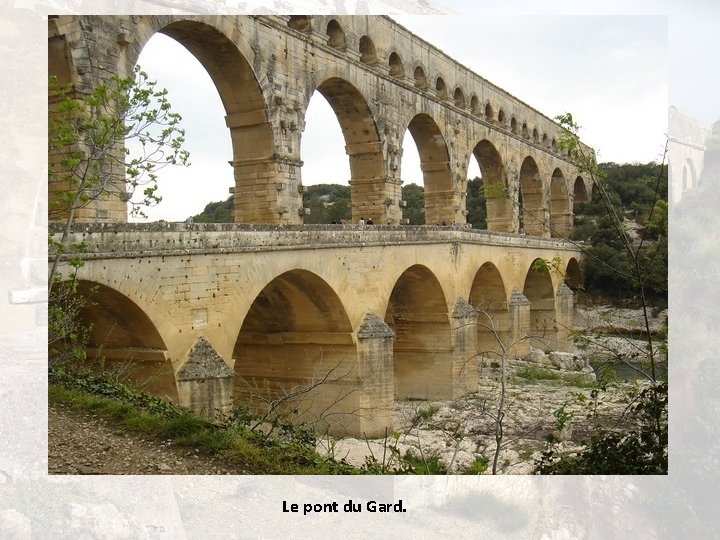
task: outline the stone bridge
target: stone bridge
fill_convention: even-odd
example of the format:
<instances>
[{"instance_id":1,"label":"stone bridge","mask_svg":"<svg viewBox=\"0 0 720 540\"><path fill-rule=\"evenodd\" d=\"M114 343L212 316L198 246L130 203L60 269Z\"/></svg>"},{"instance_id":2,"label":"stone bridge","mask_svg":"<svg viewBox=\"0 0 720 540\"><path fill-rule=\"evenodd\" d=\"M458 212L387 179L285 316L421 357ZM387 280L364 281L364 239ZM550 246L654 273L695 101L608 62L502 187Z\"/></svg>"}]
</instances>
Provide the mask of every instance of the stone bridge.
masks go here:
<instances>
[{"instance_id":1,"label":"stone bridge","mask_svg":"<svg viewBox=\"0 0 720 540\"><path fill-rule=\"evenodd\" d=\"M389 18L377 16L175 16L56 16L49 19L49 70L61 81L70 82L78 92L86 92L113 73L130 74L144 45L156 32L166 34L185 46L208 71L223 102L234 155L227 157L234 170L234 216L237 223L299 224L303 222L301 145L307 107L315 91L321 93L333 108L343 132L349 161L353 222L363 215L379 224L398 224L402 221L401 160L404 136L411 134L419 151L425 191L425 223L466 223L467 170L473 154L481 167L483 183L498 187L487 191L488 230L507 232L524 231L534 236L565 237L571 228L573 201L585 200L592 190L590 178L584 178L559 145L561 127L524 102L479 76ZM82 221L126 221L127 210L121 195L85 208L77 217Z\"/></svg>"},{"instance_id":2,"label":"stone bridge","mask_svg":"<svg viewBox=\"0 0 720 540\"><path fill-rule=\"evenodd\" d=\"M710 131L708 127L671 106L669 109L668 138L669 188L671 206L679 203L682 198L683 193L697 186L703 171L706 146L706 139Z\"/></svg>"},{"instance_id":3,"label":"stone bridge","mask_svg":"<svg viewBox=\"0 0 720 540\"><path fill-rule=\"evenodd\" d=\"M128 224L124 193L98 200L78 211L70 241L87 243L79 276L82 290L93 293L83 315L93 324L92 354L124 365L153 389L203 413L226 409L233 397L261 408L280 403L300 420L317 421L332 433L374 437L391 431L394 399L451 399L472 388L478 375L478 356L496 361L501 343L518 355L534 345L559 349L567 347L566 336L572 320L572 288L580 283L579 249L564 240L571 228L574 202L588 199L593 187L560 146L562 127L385 16L171 16L52 16L48 22L49 71L82 94L115 74L130 74L144 45L158 31L175 39L195 55L210 74L222 101L234 155L227 157L234 171L234 225ZM303 226L301 145L307 107L315 91L326 97L342 128L349 162L353 222L363 215L380 226ZM401 158L405 133L409 133L418 148L423 175L425 223L455 223L457 227L402 227ZM478 160L486 189L487 231L466 229L467 170L472 156ZM49 200L55 203L62 185L49 184ZM124 169L108 171L123 179Z\"/></svg>"},{"instance_id":4,"label":"stone bridge","mask_svg":"<svg viewBox=\"0 0 720 540\"><path fill-rule=\"evenodd\" d=\"M452 399L472 388L478 378L478 358L499 362L499 342L521 355L532 345L563 350L572 324L573 287L579 283L578 249L568 242L520 235L438 227L289 226L155 223L151 224L96 224L77 227L70 240L87 244L79 274L82 290L96 289L84 314L93 325L93 350L110 361L127 362L136 378L150 381L152 389L199 411L226 407L232 397L253 404L280 399L300 389L311 389L292 402L302 420L318 419L333 433L378 436L391 429L394 399ZM537 263L538 259L553 262L549 267ZM487 327L491 324L497 331L497 338Z\"/></svg>"}]
</instances>

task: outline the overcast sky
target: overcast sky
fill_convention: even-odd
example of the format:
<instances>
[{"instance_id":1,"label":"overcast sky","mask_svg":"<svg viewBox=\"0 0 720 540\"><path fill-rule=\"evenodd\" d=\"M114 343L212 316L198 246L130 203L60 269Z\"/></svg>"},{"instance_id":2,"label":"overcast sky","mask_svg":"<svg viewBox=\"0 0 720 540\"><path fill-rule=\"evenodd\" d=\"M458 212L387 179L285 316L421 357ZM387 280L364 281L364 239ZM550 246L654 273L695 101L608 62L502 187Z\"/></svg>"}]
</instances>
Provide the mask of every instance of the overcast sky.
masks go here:
<instances>
[{"instance_id":1,"label":"overcast sky","mask_svg":"<svg viewBox=\"0 0 720 540\"><path fill-rule=\"evenodd\" d=\"M474 15L469 8L469 16L393 16L395 20L474 71L550 117L570 111L583 127L581 134L583 141L597 149L601 161L644 162L661 159L667 123L668 89L668 19L663 16L645 16ZM182 220L201 211L208 202L226 199L233 182L231 167L227 163L232 157L228 130L224 125L224 113L218 94L203 67L180 45L163 35L155 35L143 50L138 63L162 86L168 88L174 109L182 114L193 165L187 169L161 172L162 205L148 212L150 219ZM339 124L322 96L316 93L308 110L301 152L304 163L302 178L305 185L320 183L348 183L349 168ZM401 175L405 182L422 183L415 145L408 135L404 149ZM474 177L479 171L473 159L469 176Z\"/></svg>"}]
</instances>

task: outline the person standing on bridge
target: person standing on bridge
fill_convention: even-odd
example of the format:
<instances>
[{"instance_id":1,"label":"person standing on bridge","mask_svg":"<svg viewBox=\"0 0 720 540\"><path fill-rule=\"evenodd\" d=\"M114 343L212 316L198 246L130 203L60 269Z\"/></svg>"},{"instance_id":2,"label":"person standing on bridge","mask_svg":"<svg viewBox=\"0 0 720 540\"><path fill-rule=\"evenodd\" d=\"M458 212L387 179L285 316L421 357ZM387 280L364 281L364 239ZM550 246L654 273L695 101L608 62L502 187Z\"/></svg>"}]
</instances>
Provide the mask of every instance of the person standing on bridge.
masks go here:
<instances>
[{"instance_id":1,"label":"person standing on bridge","mask_svg":"<svg viewBox=\"0 0 720 540\"><path fill-rule=\"evenodd\" d=\"M358 224L361 228L365 226L366 223L363 217L360 217Z\"/></svg>"},{"instance_id":2,"label":"person standing on bridge","mask_svg":"<svg viewBox=\"0 0 720 540\"><path fill-rule=\"evenodd\" d=\"M366 223L368 226L374 225L374 223L372 219L373 218L368 218L368 221L367 219Z\"/></svg>"}]
</instances>

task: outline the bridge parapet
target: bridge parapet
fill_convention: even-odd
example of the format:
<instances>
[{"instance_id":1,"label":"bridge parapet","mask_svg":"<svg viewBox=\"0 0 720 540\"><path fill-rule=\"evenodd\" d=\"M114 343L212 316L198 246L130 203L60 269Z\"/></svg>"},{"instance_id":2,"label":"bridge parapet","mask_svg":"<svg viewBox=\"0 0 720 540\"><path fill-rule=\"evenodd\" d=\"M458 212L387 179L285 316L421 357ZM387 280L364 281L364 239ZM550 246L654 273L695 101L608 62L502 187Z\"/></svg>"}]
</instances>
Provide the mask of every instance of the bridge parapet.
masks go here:
<instances>
[{"instance_id":1,"label":"bridge parapet","mask_svg":"<svg viewBox=\"0 0 720 540\"><path fill-rule=\"evenodd\" d=\"M260 251L318 249L329 248L441 244L458 243L504 247L529 248L570 251L578 252L577 244L562 240L483 230L435 226L289 225L202 224L157 222L153 223L101 223L77 225L71 233L70 243L84 242L85 248L79 256L86 259L109 258L131 258L137 256L192 253L235 253ZM60 227L52 223L49 228L56 236L60 236ZM68 252L65 257L76 256L79 254Z\"/></svg>"}]
</instances>

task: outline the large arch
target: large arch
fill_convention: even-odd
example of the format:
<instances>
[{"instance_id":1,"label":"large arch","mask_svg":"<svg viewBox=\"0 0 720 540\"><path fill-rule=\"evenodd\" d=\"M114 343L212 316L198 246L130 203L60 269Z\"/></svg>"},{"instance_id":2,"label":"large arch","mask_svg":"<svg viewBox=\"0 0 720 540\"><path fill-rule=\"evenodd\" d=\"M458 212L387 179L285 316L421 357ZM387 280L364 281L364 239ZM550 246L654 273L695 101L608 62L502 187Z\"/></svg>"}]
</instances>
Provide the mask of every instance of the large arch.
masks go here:
<instances>
[{"instance_id":1,"label":"large arch","mask_svg":"<svg viewBox=\"0 0 720 540\"><path fill-rule=\"evenodd\" d=\"M585 184L584 179L579 175L574 182L573 193L573 202L576 203L581 202L585 202L589 201L589 196Z\"/></svg>"},{"instance_id":2,"label":"large arch","mask_svg":"<svg viewBox=\"0 0 720 540\"><path fill-rule=\"evenodd\" d=\"M479 269L474 277L470 292L469 303L477 312L477 349L482 361L483 367L499 359L503 346L509 347L508 339L510 328L510 321L505 286L499 270L492 262L486 262Z\"/></svg>"},{"instance_id":3,"label":"large arch","mask_svg":"<svg viewBox=\"0 0 720 540\"><path fill-rule=\"evenodd\" d=\"M156 29L158 33L167 35L182 45L196 58L209 74L225 109L225 123L230 132L232 147L231 163L234 176L234 222L274 222L278 220L276 198L268 202L267 197L276 197L276 190L260 190L257 185L258 171L263 170L275 170L276 166L272 158L276 150L272 127L268 118L266 99L259 81L251 65L252 59L247 57L230 38L217 28L201 21L181 19L172 21ZM277 178L266 180L274 186Z\"/></svg>"},{"instance_id":4,"label":"large arch","mask_svg":"<svg viewBox=\"0 0 720 540\"><path fill-rule=\"evenodd\" d=\"M342 78L334 76L324 80L316 89L328 102L336 115L342 131L349 160L351 176L350 184L352 207L352 218L355 223L362 217L366 219L371 218L377 223L385 223L384 196L378 201L378 183L383 183L384 160L382 152L379 133L372 113L364 97L358 89Z\"/></svg>"},{"instance_id":5,"label":"large arch","mask_svg":"<svg viewBox=\"0 0 720 540\"><path fill-rule=\"evenodd\" d=\"M556 319L555 296L551 276L547 265L542 259L535 259L527 271L522 293L530 302L530 318L528 332L531 346L538 348L545 349L550 345L554 345L556 336Z\"/></svg>"},{"instance_id":6,"label":"large arch","mask_svg":"<svg viewBox=\"0 0 720 540\"><path fill-rule=\"evenodd\" d=\"M449 224L455 220L455 213L453 209L453 185L449 154L444 136L435 122L429 115L422 113L412 118L407 128L413 138L419 153L421 170L423 174L424 194L425 223L429 225L439 224L444 221Z\"/></svg>"},{"instance_id":7,"label":"large arch","mask_svg":"<svg viewBox=\"0 0 720 540\"><path fill-rule=\"evenodd\" d=\"M352 335L352 328L344 306L329 284L314 273L304 270L291 270L280 275L267 284L254 300L243 322L233 350L235 377L235 400L261 412L267 412L267 404L272 401L279 402L278 411L290 416L299 423L311 423L316 430L337 435L357 432L360 381L356 350Z\"/></svg>"},{"instance_id":8,"label":"large arch","mask_svg":"<svg viewBox=\"0 0 720 540\"><path fill-rule=\"evenodd\" d=\"M551 179L550 192L550 236L560 238L568 238L572 228L570 208L570 201L567 189L565 178L561 170L557 167L553 172Z\"/></svg>"},{"instance_id":9,"label":"large arch","mask_svg":"<svg viewBox=\"0 0 720 540\"><path fill-rule=\"evenodd\" d=\"M540 175L538 165L532 157L527 156L522 163L520 171L520 192L521 202L519 212L520 229L526 233L533 236L543 236L545 231L545 211L543 201L543 184Z\"/></svg>"},{"instance_id":10,"label":"large arch","mask_svg":"<svg viewBox=\"0 0 720 540\"><path fill-rule=\"evenodd\" d=\"M512 203L508 195L505 173L501 157L495 146L489 140L483 140L475 146L473 153L481 170L486 210L487 229L491 231L512 232L513 228L512 221Z\"/></svg>"},{"instance_id":11,"label":"large arch","mask_svg":"<svg viewBox=\"0 0 720 540\"><path fill-rule=\"evenodd\" d=\"M453 369L449 353L451 349L451 335L447 302L438 278L424 265L413 265L402 273L396 282L390 296L384 320L395 332L394 365L395 399L444 399L453 395Z\"/></svg>"},{"instance_id":12,"label":"large arch","mask_svg":"<svg viewBox=\"0 0 720 540\"><path fill-rule=\"evenodd\" d=\"M80 319L91 328L89 344L87 351L90 367L97 367L97 362L102 362L105 368L129 380L140 389L164 396L175 402L179 401L173 366L168 356L167 347L159 332L149 317L138 305L125 295L110 287L93 281L81 280L78 285L78 295L86 299L80 313Z\"/></svg>"}]
</instances>

